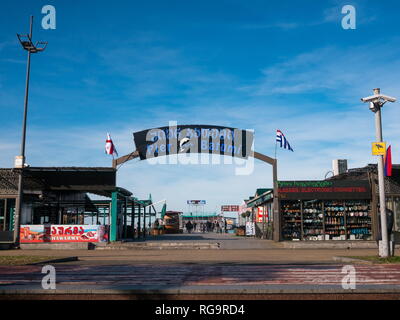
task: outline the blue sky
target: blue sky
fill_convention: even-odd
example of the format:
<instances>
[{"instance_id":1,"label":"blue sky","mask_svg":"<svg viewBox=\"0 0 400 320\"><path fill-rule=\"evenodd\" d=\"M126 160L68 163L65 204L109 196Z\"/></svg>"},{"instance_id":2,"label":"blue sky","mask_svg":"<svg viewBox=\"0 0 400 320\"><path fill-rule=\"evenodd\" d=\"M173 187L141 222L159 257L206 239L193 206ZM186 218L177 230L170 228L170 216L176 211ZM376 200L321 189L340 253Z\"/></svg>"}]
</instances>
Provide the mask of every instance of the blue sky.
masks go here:
<instances>
[{"instance_id":1,"label":"blue sky","mask_svg":"<svg viewBox=\"0 0 400 320\"><path fill-rule=\"evenodd\" d=\"M19 150L25 80L26 54L20 47L15 34L28 32L29 15L35 15L34 39L49 41L46 51L32 57L26 157L31 166L110 166L111 158L103 153L106 133L110 132L120 155L134 151L133 132L148 128L168 125L168 121L175 120L182 124L214 124L255 130L255 150L274 156L276 128L284 132L295 151L278 150L280 180L322 179L331 168L332 159L348 159L350 168L376 162L370 151L371 142L375 140L373 115L359 98L372 94L372 88L381 87L384 93L400 98L399 74L400 70L399 20L400 4L395 1L148 1L1 1L0 38L0 115L2 122L0 141L0 167L11 167ZM256 162L254 173L248 176L235 176L234 165L156 165L132 160L118 171L118 184L133 191L138 197L147 197L151 191L155 200L167 198L170 209L186 209L186 199L206 199L209 204L208 209L213 210L223 204L238 204L254 192L256 188L272 186L271 169L266 164ZM392 147L394 162L399 163L399 135L400 105L396 103L383 107L384 138ZM41 7L47 4L55 6L57 14L57 30L41 29ZM348 3L356 8L356 30L344 30L341 26L341 8Z\"/></svg>"}]
</instances>

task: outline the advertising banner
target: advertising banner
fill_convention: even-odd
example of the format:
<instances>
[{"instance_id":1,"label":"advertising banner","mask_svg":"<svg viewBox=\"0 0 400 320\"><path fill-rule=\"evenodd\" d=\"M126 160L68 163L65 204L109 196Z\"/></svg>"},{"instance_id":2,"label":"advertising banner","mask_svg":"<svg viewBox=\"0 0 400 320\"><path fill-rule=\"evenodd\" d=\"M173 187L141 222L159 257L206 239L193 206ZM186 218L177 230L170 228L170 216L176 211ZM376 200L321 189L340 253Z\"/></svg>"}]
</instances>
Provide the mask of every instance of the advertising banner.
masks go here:
<instances>
[{"instance_id":1,"label":"advertising banner","mask_svg":"<svg viewBox=\"0 0 400 320\"><path fill-rule=\"evenodd\" d=\"M187 204L196 205L204 205L206 204L206 200L187 200Z\"/></svg>"},{"instance_id":2,"label":"advertising banner","mask_svg":"<svg viewBox=\"0 0 400 320\"><path fill-rule=\"evenodd\" d=\"M53 225L47 224L45 225L21 225L20 232L20 239L21 243L39 243L52 242L56 243L65 242L95 242L104 241L106 237L106 232L104 232L104 226L96 225Z\"/></svg>"},{"instance_id":3,"label":"advertising banner","mask_svg":"<svg viewBox=\"0 0 400 320\"><path fill-rule=\"evenodd\" d=\"M255 223L253 222L246 222L246 236L254 236L255 234Z\"/></svg>"},{"instance_id":4,"label":"advertising banner","mask_svg":"<svg viewBox=\"0 0 400 320\"><path fill-rule=\"evenodd\" d=\"M238 212L239 210L239 205L222 205L221 207L221 211L224 212Z\"/></svg>"},{"instance_id":5,"label":"advertising banner","mask_svg":"<svg viewBox=\"0 0 400 320\"><path fill-rule=\"evenodd\" d=\"M263 219L264 214L265 216L265 222L268 222L268 211L266 208L264 211L264 207L258 207L257 210L257 216L256 218L258 223L262 223L264 221Z\"/></svg>"}]
</instances>

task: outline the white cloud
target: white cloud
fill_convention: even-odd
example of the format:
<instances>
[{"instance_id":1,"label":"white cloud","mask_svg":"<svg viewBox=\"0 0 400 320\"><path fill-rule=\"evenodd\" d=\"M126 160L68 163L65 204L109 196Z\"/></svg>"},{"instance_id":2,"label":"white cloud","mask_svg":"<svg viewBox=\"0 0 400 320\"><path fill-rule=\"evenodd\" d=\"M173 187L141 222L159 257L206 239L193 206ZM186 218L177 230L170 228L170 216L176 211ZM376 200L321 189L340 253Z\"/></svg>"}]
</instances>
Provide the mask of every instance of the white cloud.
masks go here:
<instances>
[{"instance_id":1,"label":"white cloud","mask_svg":"<svg viewBox=\"0 0 400 320\"><path fill-rule=\"evenodd\" d=\"M400 89L397 84L397 74L400 70L400 61L399 56L400 50L397 45L397 38L383 44L376 42L367 45L342 48L333 46L318 49L289 58L282 62L268 67L262 70L263 76L258 83L246 87L247 92L259 95L268 95L310 93L322 93L335 99L339 102L347 102L356 95L367 94L378 85L385 90ZM379 56L379 63L376 62Z\"/></svg>"}]
</instances>

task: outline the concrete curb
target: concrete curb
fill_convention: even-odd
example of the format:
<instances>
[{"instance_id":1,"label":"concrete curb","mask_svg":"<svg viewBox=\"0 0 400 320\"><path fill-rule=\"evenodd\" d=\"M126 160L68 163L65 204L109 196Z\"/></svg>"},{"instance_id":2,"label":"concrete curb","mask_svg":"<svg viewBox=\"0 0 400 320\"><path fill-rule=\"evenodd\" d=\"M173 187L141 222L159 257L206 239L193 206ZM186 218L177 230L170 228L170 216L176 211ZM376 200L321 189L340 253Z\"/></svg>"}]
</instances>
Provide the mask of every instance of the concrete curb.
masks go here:
<instances>
[{"instance_id":1,"label":"concrete curb","mask_svg":"<svg viewBox=\"0 0 400 320\"><path fill-rule=\"evenodd\" d=\"M217 242L166 242L162 243L154 242L146 242L142 243L119 243L104 245L96 246L94 250L161 250L165 249L172 250L193 250L216 249L220 249L221 245Z\"/></svg>"},{"instance_id":2,"label":"concrete curb","mask_svg":"<svg viewBox=\"0 0 400 320\"><path fill-rule=\"evenodd\" d=\"M93 248L93 244L89 242L72 242L70 243L21 243L20 245L20 249L23 250L89 250Z\"/></svg>"},{"instance_id":3,"label":"concrete curb","mask_svg":"<svg viewBox=\"0 0 400 320\"><path fill-rule=\"evenodd\" d=\"M284 249L350 249L378 249L377 245L375 241L339 241L328 240L324 241L284 241L279 243L279 246Z\"/></svg>"},{"instance_id":4,"label":"concrete curb","mask_svg":"<svg viewBox=\"0 0 400 320\"><path fill-rule=\"evenodd\" d=\"M358 264L365 264L372 265L377 264L372 261L365 260L361 259L346 257L334 256L333 259L335 261L347 263Z\"/></svg>"}]
</instances>

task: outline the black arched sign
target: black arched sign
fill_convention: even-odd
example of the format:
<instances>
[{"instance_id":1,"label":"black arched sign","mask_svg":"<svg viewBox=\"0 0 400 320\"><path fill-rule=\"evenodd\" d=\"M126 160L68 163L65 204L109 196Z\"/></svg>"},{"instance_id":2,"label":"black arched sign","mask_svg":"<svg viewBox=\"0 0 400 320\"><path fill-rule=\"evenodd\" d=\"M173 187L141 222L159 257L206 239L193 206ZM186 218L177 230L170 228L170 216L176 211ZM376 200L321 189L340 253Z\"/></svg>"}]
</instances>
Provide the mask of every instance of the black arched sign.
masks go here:
<instances>
[{"instance_id":1,"label":"black arched sign","mask_svg":"<svg viewBox=\"0 0 400 320\"><path fill-rule=\"evenodd\" d=\"M141 160L168 155L184 153L204 153L231 156L246 159L251 155L254 136L252 131L228 127L208 125L178 125L173 126L148 129L134 133L134 141Z\"/></svg>"}]
</instances>

